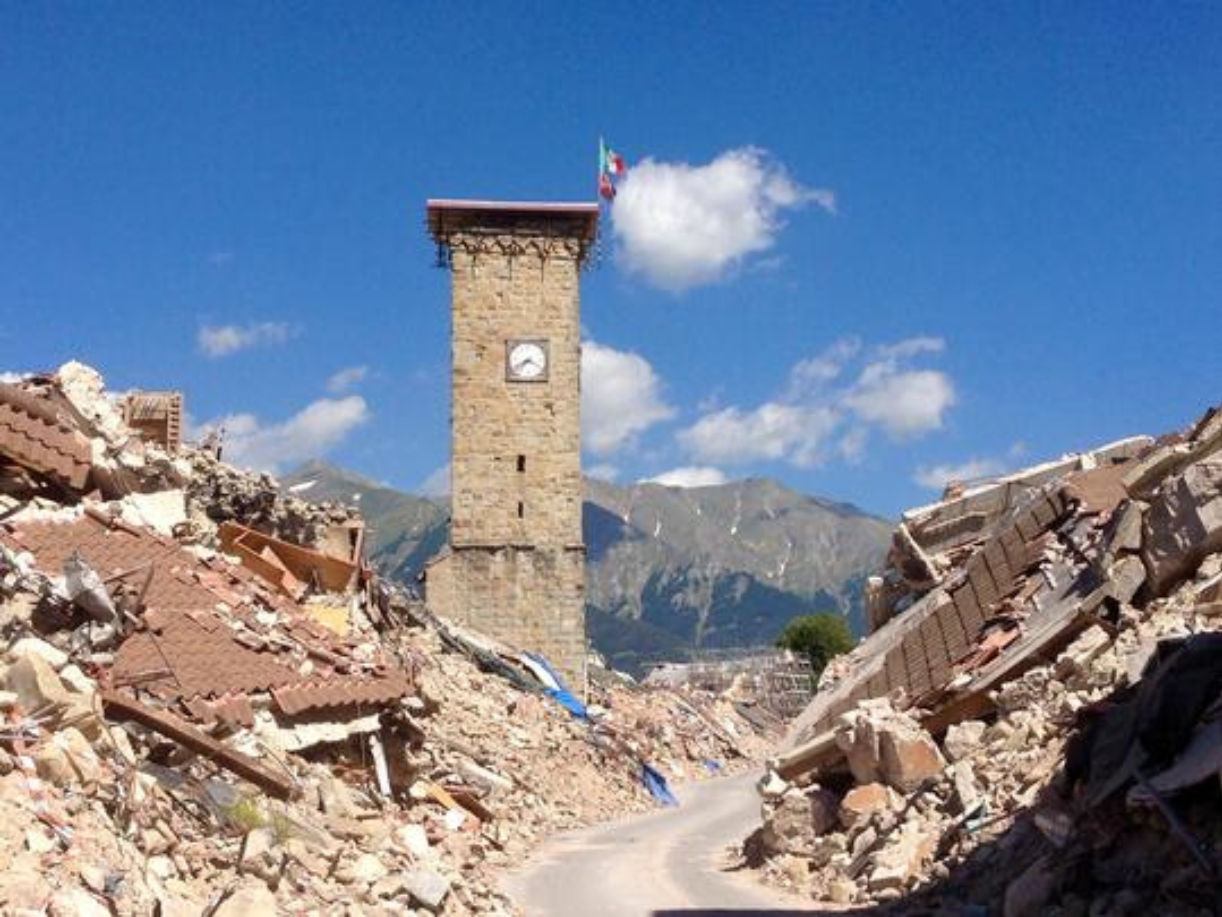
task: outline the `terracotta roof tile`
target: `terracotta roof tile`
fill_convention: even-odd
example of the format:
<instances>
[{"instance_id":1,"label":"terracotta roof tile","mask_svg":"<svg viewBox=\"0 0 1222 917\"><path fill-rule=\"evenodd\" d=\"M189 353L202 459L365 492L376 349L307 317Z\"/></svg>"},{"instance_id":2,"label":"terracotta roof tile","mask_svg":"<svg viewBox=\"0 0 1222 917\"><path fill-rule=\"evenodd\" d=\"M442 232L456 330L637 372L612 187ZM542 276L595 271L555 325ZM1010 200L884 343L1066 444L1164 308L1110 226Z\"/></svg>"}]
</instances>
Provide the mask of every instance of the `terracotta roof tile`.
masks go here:
<instances>
[{"instance_id":1,"label":"terracotta roof tile","mask_svg":"<svg viewBox=\"0 0 1222 917\"><path fill-rule=\"evenodd\" d=\"M195 698L186 703L186 707L196 719L208 725L218 722L247 727L254 726L254 710L249 697L245 695L224 695L211 701Z\"/></svg>"},{"instance_id":2,"label":"terracotta roof tile","mask_svg":"<svg viewBox=\"0 0 1222 917\"><path fill-rule=\"evenodd\" d=\"M1123 484L1123 478L1130 468L1129 464L1116 464L1071 474L1068 478L1068 487L1073 497L1081 501L1081 511L1089 513L1111 512L1128 495Z\"/></svg>"},{"instance_id":3,"label":"terracotta roof tile","mask_svg":"<svg viewBox=\"0 0 1222 917\"><path fill-rule=\"evenodd\" d=\"M1054 537L1044 529L1058 522L1066 507L1066 500L1057 492L1041 494L1013 520L979 546L963 566L963 578L945 591L931 593L872 636L873 651L860 657L853 673L826 692L817 695L803 729L809 737L831 728L836 718L861 697L874 697L900 689L915 700L946 688L964 662L979 655L982 647L1003 638L1000 634L981 638L986 622L1006 610L1017 608L1033 611L1032 596L1039 588L1039 577L1028 579L1024 574L1042 560L1046 539ZM988 650L993 653L1009 651L1009 643ZM1006 632L1004 640L1016 641L1018 632Z\"/></svg>"},{"instance_id":4,"label":"terracotta roof tile","mask_svg":"<svg viewBox=\"0 0 1222 917\"><path fill-rule=\"evenodd\" d=\"M15 523L7 533L0 532L0 539L33 554L37 568L48 575L59 575L66 560L76 551L105 580L117 574L138 571L131 579L142 582L149 564L156 567L146 598L147 607L163 610L214 609L218 603L217 597L194 580L190 573L198 561L174 542L146 532L108 526L91 515L85 514L70 520L39 520Z\"/></svg>"},{"instance_id":5,"label":"terracotta roof tile","mask_svg":"<svg viewBox=\"0 0 1222 917\"><path fill-rule=\"evenodd\" d=\"M280 710L287 715L294 715L308 711L349 706L379 706L395 701L411 692L414 683L408 673L398 670L371 677L346 676L307 682L273 689L272 696Z\"/></svg>"},{"instance_id":6,"label":"terracotta roof tile","mask_svg":"<svg viewBox=\"0 0 1222 917\"><path fill-rule=\"evenodd\" d=\"M189 614L159 615L156 625L130 636L117 650L112 672L116 686L136 686L163 696L189 699L198 696L208 697L263 690L301 680L301 675L291 666L270 653L255 651L237 642L229 631L222 627L210 630L202 626Z\"/></svg>"},{"instance_id":7,"label":"terracotta roof tile","mask_svg":"<svg viewBox=\"0 0 1222 917\"><path fill-rule=\"evenodd\" d=\"M51 401L11 384L0 383L0 454L34 471L60 480L77 489L84 487L92 464L92 448L89 440L59 412Z\"/></svg>"},{"instance_id":8,"label":"terracotta roof tile","mask_svg":"<svg viewBox=\"0 0 1222 917\"><path fill-rule=\"evenodd\" d=\"M288 715L347 706L378 706L395 701L412 691L413 673L401 670L369 675L338 675L325 660L343 664L344 644L337 636L311 622L296 604L273 594L253 573L218 558L204 562L172 541L146 531L110 526L88 513L73 518L24 521L0 526L0 541L33 554L38 570L56 576L72 553L78 552L104 580L134 571L127 581L142 585L149 565L156 567L145 598L144 628L130 635L117 650L112 672L115 685L138 688L168 699L182 699L193 716L206 722L225 721L246 724L252 716L248 692L271 691L279 709ZM264 648L255 611L264 606L277 612L277 629L290 645L303 644L306 653L274 652ZM313 657L315 674L304 677L301 668L307 654ZM239 632L227 620L247 625L248 630Z\"/></svg>"}]
</instances>

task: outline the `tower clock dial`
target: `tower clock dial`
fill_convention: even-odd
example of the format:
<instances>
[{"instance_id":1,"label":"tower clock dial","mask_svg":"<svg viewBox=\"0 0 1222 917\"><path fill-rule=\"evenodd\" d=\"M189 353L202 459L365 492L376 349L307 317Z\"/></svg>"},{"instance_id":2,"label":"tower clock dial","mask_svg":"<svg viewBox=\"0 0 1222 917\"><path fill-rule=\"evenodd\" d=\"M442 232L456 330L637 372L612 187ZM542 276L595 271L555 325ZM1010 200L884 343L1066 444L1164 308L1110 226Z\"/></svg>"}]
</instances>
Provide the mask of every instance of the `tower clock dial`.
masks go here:
<instances>
[{"instance_id":1,"label":"tower clock dial","mask_svg":"<svg viewBox=\"0 0 1222 917\"><path fill-rule=\"evenodd\" d=\"M507 347L507 378L512 381L545 381L548 373L548 355L547 342L542 340L510 340Z\"/></svg>"}]
</instances>

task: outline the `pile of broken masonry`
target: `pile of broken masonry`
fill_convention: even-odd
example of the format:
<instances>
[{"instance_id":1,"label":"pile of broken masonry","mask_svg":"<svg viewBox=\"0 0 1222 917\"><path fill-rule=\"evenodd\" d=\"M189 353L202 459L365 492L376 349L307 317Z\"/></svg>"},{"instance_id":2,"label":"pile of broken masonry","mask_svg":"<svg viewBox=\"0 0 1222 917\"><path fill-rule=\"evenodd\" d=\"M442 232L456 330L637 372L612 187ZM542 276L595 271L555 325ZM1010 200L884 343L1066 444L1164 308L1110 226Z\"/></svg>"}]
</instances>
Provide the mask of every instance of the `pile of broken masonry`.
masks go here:
<instances>
[{"instance_id":1,"label":"pile of broken masonry","mask_svg":"<svg viewBox=\"0 0 1222 917\"><path fill-rule=\"evenodd\" d=\"M656 805L670 778L694 778L760 757L780 722L747 699L639 689L606 670L597 671L586 706L533 677L517 652L431 616L365 565L360 517L341 507L317 506L279 492L274 480L225 466L213 452L136 434L94 370L75 363L0 388L0 914L177 915L515 913L495 879L549 833Z\"/></svg>"},{"instance_id":2,"label":"pile of broken masonry","mask_svg":"<svg viewBox=\"0 0 1222 917\"><path fill-rule=\"evenodd\" d=\"M942 503L906 513L895 534L886 572L869 583L868 606L874 632L851 653L834 661L762 785L765 819L744 850L772 881L826 903L867 905L888 913L1121 915L1214 913L1222 896L1222 430L1222 411L1214 409L1187 431L1159 439L1135 438L971 488L950 487Z\"/></svg>"}]
</instances>

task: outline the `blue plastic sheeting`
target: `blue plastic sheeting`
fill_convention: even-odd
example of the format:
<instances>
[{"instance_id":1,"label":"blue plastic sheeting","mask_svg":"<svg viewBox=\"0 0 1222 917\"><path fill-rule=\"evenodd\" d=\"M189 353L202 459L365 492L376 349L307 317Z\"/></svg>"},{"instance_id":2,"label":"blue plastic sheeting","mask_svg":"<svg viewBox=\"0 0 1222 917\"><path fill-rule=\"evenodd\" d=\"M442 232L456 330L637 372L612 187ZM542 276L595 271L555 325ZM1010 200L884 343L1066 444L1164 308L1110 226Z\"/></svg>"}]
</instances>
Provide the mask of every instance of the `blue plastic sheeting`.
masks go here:
<instances>
[{"instance_id":1,"label":"blue plastic sheeting","mask_svg":"<svg viewBox=\"0 0 1222 917\"><path fill-rule=\"evenodd\" d=\"M561 683L554 671L542 656L536 653L525 652L520 655L519 660L545 689L555 690L561 688Z\"/></svg>"},{"instance_id":2,"label":"blue plastic sheeting","mask_svg":"<svg viewBox=\"0 0 1222 917\"><path fill-rule=\"evenodd\" d=\"M569 690L560 677L542 655L535 653L524 653L525 660L534 672L539 667L547 677L540 677L540 681L545 685L544 692L561 704L575 716L584 720L589 720L587 708ZM548 685L549 680L555 687Z\"/></svg>"},{"instance_id":3,"label":"blue plastic sheeting","mask_svg":"<svg viewBox=\"0 0 1222 917\"><path fill-rule=\"evenodd\" d=\"M521 660L531 671L543 686L544 693L556 700L578 718L590 723L587 709L568 689L560 677L543 656L537 653L523 653ZM664 775L646 762L641 761L641 781L653 797L661 804L667 806L679 806L679 801L670 789ZM708 761L704 763L711 769L721 767L717 762Z\"/></svg>"},{"instance_id":4,"label":"blue plastic sheeting","mask_svg":"<svg viewBox=\"0 0 1222 917\"><path fill-rule=\"evenodd\" d=\"M716 773L721 771L722 767L721 763L715 760L710 759L706 759L703 763L707 771L711 773Z\"/></svg>"},{"instance_id":5,"label":"blue plastic sheeting","mask_svg":"<svg viewBox=\"0 0 1222 917\"><path fill-rule=\"evenodd\" d=\"M679 801L670 790L665 777L661 773L646 762L641 762L642 771L641 778L644 785L655 799L662 804L668 806L679 806Z\"/></svg>"}]
</instances>

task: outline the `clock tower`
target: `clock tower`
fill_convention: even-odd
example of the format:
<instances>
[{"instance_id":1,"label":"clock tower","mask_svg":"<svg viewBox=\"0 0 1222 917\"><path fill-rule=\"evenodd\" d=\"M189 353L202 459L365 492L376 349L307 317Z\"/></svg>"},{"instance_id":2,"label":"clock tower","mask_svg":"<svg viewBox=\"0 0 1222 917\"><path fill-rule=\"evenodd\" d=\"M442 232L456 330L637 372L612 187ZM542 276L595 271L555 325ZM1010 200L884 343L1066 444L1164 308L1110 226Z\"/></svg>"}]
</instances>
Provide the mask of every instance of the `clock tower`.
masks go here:
<instances>
[{"instance_id":1,"label":"clock tower","mask_svg":"<svg viewBox=\"0 0 1222 917\"><path fill-rule=\"evenodd\" d=\"M427 205L428 228L452 277L451 529L449 547L426 571L427 601L433 612L471 626L520 649L540 652L581 692L585 683L584 560L580 450L580 315L579 272L594 248L598 215L597 204L555 204L430 200Z\"/></svg>"}]
</instances>

